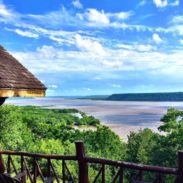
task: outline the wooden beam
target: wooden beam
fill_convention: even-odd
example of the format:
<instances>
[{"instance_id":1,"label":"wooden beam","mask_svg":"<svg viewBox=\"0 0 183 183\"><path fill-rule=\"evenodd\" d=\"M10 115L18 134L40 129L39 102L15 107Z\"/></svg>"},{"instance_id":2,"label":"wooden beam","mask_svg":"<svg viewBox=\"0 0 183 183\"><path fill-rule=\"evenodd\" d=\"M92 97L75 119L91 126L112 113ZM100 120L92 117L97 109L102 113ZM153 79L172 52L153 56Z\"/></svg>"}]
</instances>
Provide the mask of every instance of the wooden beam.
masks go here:
<instances>
[{"instance_id":1,"label":"wooden beam","mask_svg":"<svg viewBox=\"0 0 183 183\"><path fill-rule=\"evenodd\" d=\"M0 89L0 97L41 97L45 96L45 90L41 89Z\"/></svg>"}]
</instances>

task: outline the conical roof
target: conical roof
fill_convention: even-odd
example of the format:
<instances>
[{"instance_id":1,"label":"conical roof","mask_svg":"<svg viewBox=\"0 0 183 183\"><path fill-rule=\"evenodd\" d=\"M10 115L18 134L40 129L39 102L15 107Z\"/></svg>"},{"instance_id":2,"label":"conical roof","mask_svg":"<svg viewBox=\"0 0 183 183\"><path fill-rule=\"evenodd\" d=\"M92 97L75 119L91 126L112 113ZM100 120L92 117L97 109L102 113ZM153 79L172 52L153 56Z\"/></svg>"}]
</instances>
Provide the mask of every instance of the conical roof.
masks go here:
<instances>
[{"instance_id":1,"label":"conical roof","mask_svg":"<svg viewBox=\"0 0 183 183\"><path fill-rule=\"evenodd\" d=\"M40 96L44 96L45 94L46 88L44 84L43 84L29 71L15 58L10 54L1 46L0 47L0 97L18 97L16 96L25 97Z\"/></svg>"}]
</instances>

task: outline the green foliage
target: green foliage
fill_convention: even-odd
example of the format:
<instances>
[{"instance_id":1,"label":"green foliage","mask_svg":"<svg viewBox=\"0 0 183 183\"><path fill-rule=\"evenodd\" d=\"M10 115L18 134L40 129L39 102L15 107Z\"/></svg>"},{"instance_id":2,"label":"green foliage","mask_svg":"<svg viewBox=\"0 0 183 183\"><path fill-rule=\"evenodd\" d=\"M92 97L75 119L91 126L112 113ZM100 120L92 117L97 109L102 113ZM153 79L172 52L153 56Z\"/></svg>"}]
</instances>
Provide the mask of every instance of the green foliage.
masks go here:
<instances>
[{"instance_id":1,"label":"green foliage","mask_svg":"<svg viewBox=\"0 0 183 183\"><path fill-rule=\"evenodd\" d=\"M100 124L100 121L92 116L90 116L82 115L81 122L80 124L84 125L88 124L89 125L95 125Z\"/></svg>"},{"instance_id":2,"label":"green foliage","mask_svg":"<svg viewBox=\"0 0 183 183\"><path fill-rule=\"evenodd\" d=\"M162 135L157 141L157 148L158 150L154 152L158 155L154 155L154 160L156 159L157 162L155 163L162 164L168 166L177 166L177 153L178 151L183 149L183 111L178 110L171 108L166 112L168 113L164 115L161 120L163 123L159 128L159 130L165 133L165 135ZM157 156L159 157L157 158L156 156ZM161 154L163 153L164 155Z\"/></svg>"},{"instance_id":3,"label":"green foliage","mask_svg":"<svg viewBox=\"0 0 183 183\"><path fill-rule=\"evenodd\" d=\"M156 143L156 138L157 134L153 133L152 130L148 129L145 129L138 132L139 133L131 132L131 133L128 138L127 151L127 161L141 163L147 164L148 163L151 161L151 153L153 148L155 147Z\"/></svg>"},{"instance_id":4,"label":"green foliage","mask_svg":"<svg viewBox=\"0 0 183 183\"><path fill-rule=\"evenodd\" d=\"M167 114L164 115L161 119L161 120L163 123L159 128L160 131L162 131L170 133L180 130L182 128L183 124L182 121L183 123L183 112L175 109L174 108L170 108L169 110L168 108Z\"/></svg>"},{"instance_id":5,"label":"green foliage","mask_svg":"<svg viewBox=\"0 0 183 183\"><path fill-rule=\"evenodd\" d=\"M74 140L84 140L87 151L87 154L99 157L103 157L113 159L124 159L125 155L126 147L124 143L107 127L100 125L100 121L91 116L88 116L84 113L74 109L45 109L43 108L30 106L20 107L8 105L0 106L0 127L1 131L0 136L0 143L3 149L14 150L18 150L32 152L51 154L75 154L75 149ZM74 175L77 175L77 170L76 165L72 162L68 163L69 168ZM57 172L61 175L61 169L60 162L56 161L53 162ZM40 164L46 167L46 163L45 160L40 160ZM76 126L82 125L82 129L84 126L84 131L80 130ZM91 172L95 172L96 167L92 167ZM106 171L111 175L111 170L109 169ZM89 129L92 127L92 130Z\"/></svg>"},{"instance_id":6,"label":"green foliage","mask_svg":"<svg viewBox=\"0 0 183 183\"><path fill-rule=\"evenodd\" d=\"M0 106L0 144L4 150L17 150L50 154L75 154L75 150L74 141L79 140L83 140L85 144L87 152L87 155L117 160L122 160L140 163L166 166L173 167L177 166L177 151L183 149L183 111L178 110L171 108L167 112L161 119L162 123L158 130L162 133L155 133L149 129L140 130L139 132L132 132L128 137L128 142L124 143L120 138L107 127L101 125L99 120L91 116L88 116L84 113L74 109L66 109L62 110L58 109L44 109L44 108L28 106L24 107L20 107L9 105ZM94 175L99 167L93 164L90 169L90 175ZM76 175L77 173L76 165L73 163L68 164L72 172ZM107 181L114 171L111 167L106 169ZM54 164L58 171L61 172L60 166L56 161ZM81 125L85 128L83 130L74 127ZM46 162L42 161L43 165ZM94 128L87 128L92 126Z\"/></svg>"},{"instance_id":7,"label":"green foliage","mask_svg":"<svg viewBox=\"0 0 183 183\"><path fill-rule=\"evenodd\" d=\"M145 163L146 164L151 164L155 165L173 167L177 167L177 153L178 151L183 149L183 111L178 110L171 108L167 110L167 113L161 119L162 123L160 127L158 128L161 133L157 134L148 129L143 130L137 133L131 133L128 139L127 150L127 159L128 161ZM171 180L170 178L170 182L172 182Z\"/></svg>"},{"instance_id":8,"label":"green foliage","mask_svg":"<svg viewBox=\"0 0 183 183\"><path fill-rule=\"evenodd\" d=\"M28 142L32 141L32 137L30 129L28 129L26 124L24 122L23 124L22 113L19 107L11 106L4 106L0 108L0 127L1 131L0 136L0 144L2 144L3 148L11 150L25 150L26 147Z\"/></svg>"},{"instance_id":9,"label":"green foliage","mask_svg":"<svg viewBox=\"0 0 183 183\"><path fill-rule=\"evenodd\" d=\"M61 144L59 140L51 139L42 139L40 140L35 142L33 146L31 148L32 151L35 152L39 153L52 154L64 154L64 148L62 144Z\"/></svg>"},{"instance_id":10,"label":"green foliage","mask_svg":"<svg viewBox=\"0 0 183 183\"><path fill-rule=\"evenodd\" d=\"M86 131L88 126L95 126L100 124L99 120L91 116L87 116L84 112L80 112L76 109L46 109L38 107L29 106L21 107L9 105L5 105L0 107L0 127L1 131L0 136L0 141L4 149L21 150L37 151L43 149L38 146L44 144L39 144L37 143L49 142L49 140L56 140L61 143L55 147L68 145L69 146L68 142L72 142L80 137L82 133L78 130L74 128L74 125L86 125ZM47 147L48 152L54 147ZM96 133L89 130L89 134ZM35 144L40 148L36 149Z\"/></svg>"}]
</instances>

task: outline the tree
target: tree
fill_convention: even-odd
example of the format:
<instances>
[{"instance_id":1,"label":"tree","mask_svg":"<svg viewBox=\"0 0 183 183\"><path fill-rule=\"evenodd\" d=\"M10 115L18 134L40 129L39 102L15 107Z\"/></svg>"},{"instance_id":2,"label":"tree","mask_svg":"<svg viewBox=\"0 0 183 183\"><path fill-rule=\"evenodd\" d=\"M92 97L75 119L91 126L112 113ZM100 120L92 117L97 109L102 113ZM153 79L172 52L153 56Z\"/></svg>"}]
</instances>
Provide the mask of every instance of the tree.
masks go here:
<instances>
[{"instance_id":1,"label":"tree","mask_svg":"<svg viewBox=\"0 0 183 183\"><path fill-rule=\"evenodd\" d=\"M156 140L158 135L152 132L153 131L149 129L140 130L140 131L136 133L132 131L128 137L127 152L127 161L141 163L149 164L151 161L151 157L152 151L156 144Z\"/></svg>"}]
</instances>

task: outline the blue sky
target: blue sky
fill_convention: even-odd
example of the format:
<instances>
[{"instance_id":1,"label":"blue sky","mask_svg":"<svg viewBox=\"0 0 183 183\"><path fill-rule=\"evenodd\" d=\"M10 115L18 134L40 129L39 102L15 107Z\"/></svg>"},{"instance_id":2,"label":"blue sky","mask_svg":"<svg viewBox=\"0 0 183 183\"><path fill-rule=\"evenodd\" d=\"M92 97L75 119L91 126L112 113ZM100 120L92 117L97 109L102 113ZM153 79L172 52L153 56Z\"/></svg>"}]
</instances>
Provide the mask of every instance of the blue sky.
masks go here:
<instances>
[{"instance_id":1,"label":"blue sky","mask_svg":"<svg viewBox=\"0 0 183 183\"><path fill-rule=\"evenodd\" d=\"M103 0L26 0L22 1L18 0L0 0L0 43L41 80L48 88L47 95L90 95L120 93L149 92L160 92L183 91L183 5L181 0L137 0L125 1Z\"/></svg>"}]
</instances>

